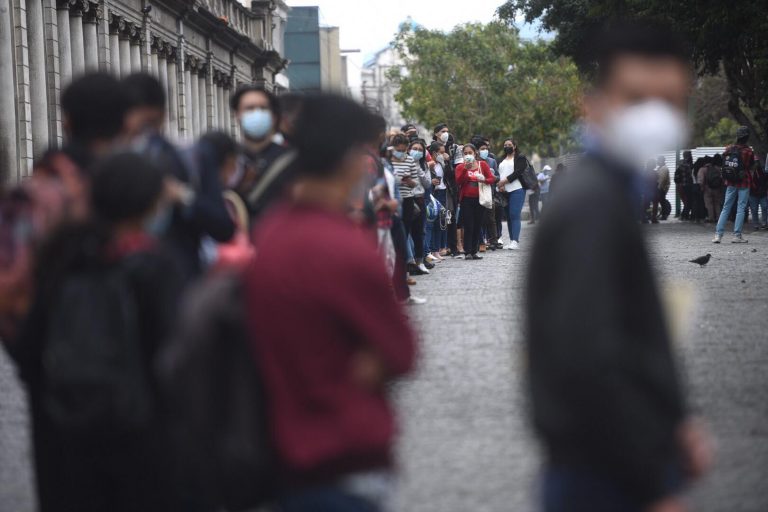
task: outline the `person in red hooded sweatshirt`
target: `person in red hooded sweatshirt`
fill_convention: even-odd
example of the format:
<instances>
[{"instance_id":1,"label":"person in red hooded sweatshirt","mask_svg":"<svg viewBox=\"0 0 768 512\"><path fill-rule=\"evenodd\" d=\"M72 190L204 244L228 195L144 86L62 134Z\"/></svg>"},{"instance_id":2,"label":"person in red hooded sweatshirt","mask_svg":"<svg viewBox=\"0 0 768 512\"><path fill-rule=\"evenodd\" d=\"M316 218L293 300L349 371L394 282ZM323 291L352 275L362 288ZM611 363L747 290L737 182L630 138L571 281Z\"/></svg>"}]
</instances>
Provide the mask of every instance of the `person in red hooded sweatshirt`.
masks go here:
<instances>
[{"instance_id":1,"label":"person in red hooded sweatshirt","mask_svg":"<svg viewBox=\"0 0 768 512\"><path fill-rule=\"evenodd\" d=\"M464 228L464 238L463 243L466 260L478 260L483 258L478 255L484 207L479 202L481 184L491 184L495 182L495 177L486 162L479 158L477 149L471 143L463 146L463 163L459 164L455 170L456 182L459 188L460 206L460 214Z\"/></svg>"},{"instance_id":2,"label":"person in red hooded sweatshirt","mask_svg":"<svg viewBox=\"0 0 768 512\"><path fill-rule=\"evenodd\" d=\"M278 206L261 221L253 234L258 253L245 277L248 316L254 352L265 386L270 430L279 465L279 507L284 512L347 510L354 512L386 510L392 480L392 452L396 429L395 415L387 391L389 381L412 370L415 356L415 339L396 296L374 238L348 218L349 197L366 174L366 143L377 138L379 127L374 116L353 100L331 95L306 96L296 124L297 177L290 200Z\"/></svg>"}]
</instances>

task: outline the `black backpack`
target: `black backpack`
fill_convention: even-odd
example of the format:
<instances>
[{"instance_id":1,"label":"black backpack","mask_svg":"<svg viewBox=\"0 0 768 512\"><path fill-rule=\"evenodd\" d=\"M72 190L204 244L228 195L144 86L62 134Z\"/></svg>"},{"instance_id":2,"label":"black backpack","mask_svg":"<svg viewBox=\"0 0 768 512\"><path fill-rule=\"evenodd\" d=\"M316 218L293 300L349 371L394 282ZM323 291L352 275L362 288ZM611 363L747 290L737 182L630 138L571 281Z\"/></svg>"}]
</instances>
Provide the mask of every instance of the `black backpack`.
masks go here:
<instances>
[{"instance_id":1,"label":"black backpack","mask_svg":"<svg viewBox=\"0 0 768 512\"><path fill-rule=\"evenodd\" d=\"M746 170L742 159L741 150L738 146L729 146L723 156L724 161L723 166L723 176L726 181L733 183L740 182L745 178Z\"/></svg>"},{"instance_id":2,"label":"black backpack","mask_svg":"<svg viewBox=\"0 0 768 512\"><path fill-rule=\"evenodd\" d=\"M185 473L184 480L195 485L194 491L203 495L218 508L234 511L258 508L274 497L275 458L268 428L265 391L248 336L249 329L246 320L244 288L240 278L232 276L210 278L188 293L175 335L159 358L159 375L164 394L170 407L172 436L176 442L177 457Z\"/></svg>"},{"instance_id":3,"label":"black backpack","mask_svg":"<svg viewBox=\"0 0 768 512\"><path fill-rule=\"evenodd\" d=\"M119 264L84 270L64 278L54 295L47 314L46 333L42 354L43 408L56 427L75 432L99 431L115 433L138 430L148 426L152 417L154 405L141 345L138 310L125 269Z\"/></svg>"},{"instance_id":4,"label":"black backpack","mask_svg":"<svg viewBox=\"0 0 768 512\"><path fill-rule=\"evenodd\" d=\"M707 187L711 189L718 189L722 187L724 183L723 177L721 169L713 164L708 164L705 178Z\"/></svg>"}]
</instances>

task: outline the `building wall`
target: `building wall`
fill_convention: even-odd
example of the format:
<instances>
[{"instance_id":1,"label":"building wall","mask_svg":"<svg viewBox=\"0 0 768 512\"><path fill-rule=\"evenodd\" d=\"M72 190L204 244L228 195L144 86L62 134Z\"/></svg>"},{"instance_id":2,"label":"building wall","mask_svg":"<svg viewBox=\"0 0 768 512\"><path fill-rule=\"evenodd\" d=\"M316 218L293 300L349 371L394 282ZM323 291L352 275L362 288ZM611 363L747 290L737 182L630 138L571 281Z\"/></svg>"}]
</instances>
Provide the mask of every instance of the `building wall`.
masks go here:
<instances>
[{"instance_id":1,"label":"building wall","mask_svg":"<svg viewBox=\"0 0 768 512\"><path fill-rule=\"evenodd\" d=\"M289 78L292 90L303 92L318 92L322 89L319 13L318 7L294 7L289 14L287 22L285 37L285 54L290 63L286 72Z\"/></svg>"},{"instance_id":2,"label":"building wall","mask_svg":"<svg viewBox=\"0 0 768 512\"><path fill-rule=\"evenodd\" d=\"M390 128L399 128L407 122L403 119L400 107L395 98L398 88L388 77L387 73L394 68L401 68L401 72L405 72L402 60L393 48L388 47L376 53L369 61L365 63L361 72L361 92L364 102L368 107L382 115L386 120Z\"/></svg>"},{"instance_id":3,"label":"building wall","mask_svg":"<svg viewBox=\"0 0 768 512\"><path fill-rule=\"evenodd\" d=\"M173 138L192 138L214 128L234 133L238 129L228 109L228 99L237 84L255 82L272 88L275 76L285 64L284 59L272 47L272 13L269 0L254 0L248 9L236 0L152 0L50 0L4 0L0 6L0 86L5 91L0 102L0 180L13 183L30 175L33 160L51 146L60 145L64 138L59 100L61 92L73 78L90 71L105 71L121 77L143 70L157 76L166 89L168 100L167 132Z\"/></svg>"}]
</instances>

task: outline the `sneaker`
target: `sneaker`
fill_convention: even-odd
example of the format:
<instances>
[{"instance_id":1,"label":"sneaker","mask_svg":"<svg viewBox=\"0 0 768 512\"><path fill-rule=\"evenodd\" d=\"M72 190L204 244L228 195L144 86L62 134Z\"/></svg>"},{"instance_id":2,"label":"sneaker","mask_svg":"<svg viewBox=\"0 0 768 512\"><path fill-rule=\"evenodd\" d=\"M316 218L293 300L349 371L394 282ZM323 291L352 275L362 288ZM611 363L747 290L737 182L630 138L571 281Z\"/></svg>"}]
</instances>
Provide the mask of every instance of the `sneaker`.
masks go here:
<instances>
[{"instance_id":1,"label":"sneaker","mask_svg":"<svg viewBox=\"0 0 768 512\"><path fill-rule=\"evenodd\" d=\"M519 244L517 241L513 241L504 248L507 250L518 250L519 248Z\"/></svg>"},{"instance_id":2,"label":"sneaker","mask_svg":"<svg viewBox=\"0 0 768 512\"><path fill-rule=\"evenodd\" d=\"M406 298L405 304L408 305L422 305L427 303L427 299L418 297L414 295L410 295L407 300Z\"/></svg>"},{"instance_id":3,"label":"sneaker","mask_svg":"<svg viewBox=\"0 0 768 512\"><path fill-rule=\"evenodd\" d=\"M722 235L717 234L713 239L711 243L720 244L722 239Z\"/></svg>"},{"instance_id":4,"label":"sneaker","mask_svg":"<svg viewBox=\"0 0 768 512\"><path fill-rule=\"evenodd\" d=\"M444 261L444 259L442 255L439 252L435 252L431 254L436 260L440 262Z\"/></svg>"},{"instance_id":5,"label":"sneaker","mask_svg":"<svg viewBox=\"0 0 768 512\"><path fill-rule=\"evenodd\" d=\"M735 235L731 242L734 243L748 243L748 240L745 239L741 236L743 235Z\"/></svg>"},{"instance_id":6,"label":"sneaker","mask_svg":"<svg viewBox=\"0 0 768 512\"><path fill-rule=\"evenodd\" d=\"M435 266L435 264L425 260L422 264L427 270L432 270Z\"/></svg>"},{"instance_id":7,"label":"sneaker","mask_svg":"<svg viewBox=\"0 0 768 512\"><path fill-rule=\"evenodd\" d=\"M430 274L430 272L423 262L416 267L423 273L421 274Z\"/></svg>"},{"instance_id":8,"label":"sneaker","mask_svg":"<svg viewBox=\"0 0 768 512\"><path fill-rule=\"evenodd\" d=\"M482 260L483 258L484 257L477 255L479 254L473 254L472 256L471 254L471 259L476 260Z\"/></svg>"},{"instance_id":9,"label":"sneaker","mask_svg":"<svg viewBox=\"0 0 768 512\"><path fill-rule=\"evenodd\" d=\"M436 263L442 260L436 257L431 253L427 255L425 259L429 262L432 263Z\"/></svg>"},{"instance_id":10,"label":"sneaker","mask_svg":"<svg viewBox=\"0 0 768 512\"><path fill-rule=\"evenodd\" d=\"M408 273L413 276L414 275L424 275L429 274L429 272L425 267L422 271L422 265L409 264L408 267Z\"/></svg>"}]
</instances>

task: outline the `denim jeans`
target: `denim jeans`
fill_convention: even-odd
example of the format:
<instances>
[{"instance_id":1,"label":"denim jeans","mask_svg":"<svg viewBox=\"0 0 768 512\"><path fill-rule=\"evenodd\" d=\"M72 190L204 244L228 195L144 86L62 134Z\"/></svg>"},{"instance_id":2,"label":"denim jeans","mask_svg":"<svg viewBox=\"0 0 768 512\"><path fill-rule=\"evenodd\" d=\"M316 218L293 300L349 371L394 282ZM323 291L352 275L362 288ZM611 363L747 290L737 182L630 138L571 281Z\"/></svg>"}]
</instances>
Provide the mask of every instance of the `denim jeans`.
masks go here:
<instances>
[{"instance_id":1,"label":"denim jeans","mask_svg":"<svg viewBox=\"0 0 768 512\"><path fill-rule=\"evenodd\" d=\"M768 196L757 197L750 195L749 200L749 206L752 213L752 222L755 227L768 224ZM760 220L758 213L760 208L762 211L762 223Z\"/></svg>"},{"instance_id":2,"label":"denim jeans","mask_svg":"<svg viewBox=\"0 0 768 512\"><path fill-rule=\"evenodd\" d=\"M736 217L734 227L734 235L741 235L746 213L746 208L749 196L749 188L740 188L728 186L725 193L725 201L716 229L716 234L722 236L725 230L725 226L735 202L736 204Z\"/></svg>"},{"instance_id":3,"label":"denim jeans","mask_svg":"<svg viewBox=\"0 0 768 512\"><path fill-rule=\"evenodd\" d=\"M353 495L337 487L329 486L302 490L280 499L277 511L282 512L376 512L380 510L375 505L359 497Z\"/></svg>"},{"instance_id":4,"label":"denim jeans","mask_svg":"<svg viewBox=\"0 0 768 512\"><path fill-rule=\"evenodd\" d=\"M519 189L509 193L508 210L507 212L508 216L508 227L510 239L512 241L519 241L519 238L521 230L521 213L525 203L526 191L523 189Z\"/></svg>"},{"instance_id":5,"label":"denim jeans","mask_svg":"<svg viewBox=\"0 0 768 512\"><path fill-rule=\"evenodd\" d=\"M544 512L641 512L647 508L636 502L624 493L622 489L611 479L609 475L599 474L587 468L552 466L545 469L542 493ZM672 465L665 476L665 483L670 495L677 493L682 486L681 471Z\"/></svg>"}]
</instances>

